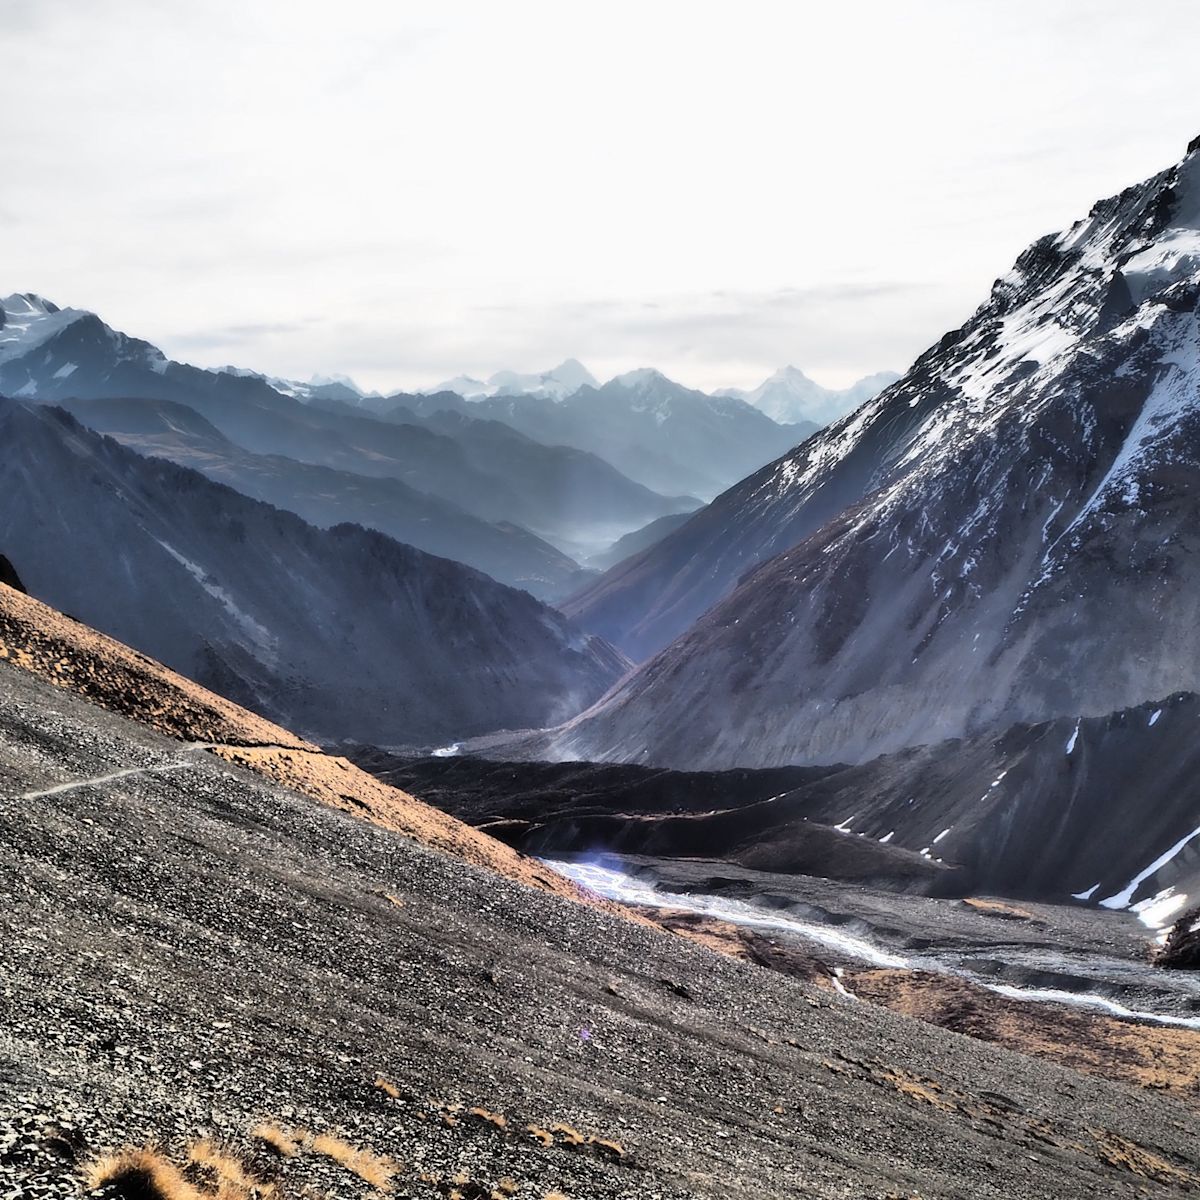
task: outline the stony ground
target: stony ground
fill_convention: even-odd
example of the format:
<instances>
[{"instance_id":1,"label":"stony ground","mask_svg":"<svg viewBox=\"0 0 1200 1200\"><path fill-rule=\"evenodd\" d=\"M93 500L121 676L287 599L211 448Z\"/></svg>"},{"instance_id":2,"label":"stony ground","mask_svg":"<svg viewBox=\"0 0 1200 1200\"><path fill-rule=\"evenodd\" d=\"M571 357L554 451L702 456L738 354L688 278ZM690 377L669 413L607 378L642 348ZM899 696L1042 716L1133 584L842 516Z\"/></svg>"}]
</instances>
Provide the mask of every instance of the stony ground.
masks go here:
<instances>
[{"instance_id":1,"label":"stony ground","mask_svg":"<svg viewBox=\"0 0 1200 1200\"><path fill-rule=\"evenodd\" d=\"M314 1146L320 1133L394 1162L396 1197L511 1195L536 1200L558 1192L574 1200L746 1197L1016 1197L1171 1196L1200 1185L1196 1115L1171 1099L1094 1079L896 1016L443 855L101 709L10 665L0 665L0 1197L74 1195L81 1161L98 1151L155 1140L179 1160L199 1137L225 1144L284 1195L365 1197L377 1190ZM310 1132L284 1157L251 1136L262 1122Z\"/></svg>"}]
</instances>

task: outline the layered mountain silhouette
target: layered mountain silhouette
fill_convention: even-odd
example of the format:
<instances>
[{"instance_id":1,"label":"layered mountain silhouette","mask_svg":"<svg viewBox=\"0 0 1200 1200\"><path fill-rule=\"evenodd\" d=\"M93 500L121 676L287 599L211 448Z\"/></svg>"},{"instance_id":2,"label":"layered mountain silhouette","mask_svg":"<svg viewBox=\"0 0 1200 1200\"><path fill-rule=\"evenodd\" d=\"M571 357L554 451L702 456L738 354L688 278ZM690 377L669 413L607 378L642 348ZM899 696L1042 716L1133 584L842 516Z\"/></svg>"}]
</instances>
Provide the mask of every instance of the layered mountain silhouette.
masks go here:
<instances>
[{"instance_id":1,"label":"layered mountain silhouette","mask_svg":"<svg viewBox=\"0 0 1200 1200\"><path fill-rule=\"evenodd\" d=\"M107 399L169 401L191 407L232 443L255 454L280 456L354 475L397 480L483 520L516 524L563 547L597 550L661 515L694 509L699 501L687 496L665 497L630 479L598 456L571 446L547 444L489 420L466 420L437 426L412 419L385 420L338 400L309 394L310 403L278 391L262 376L249 372L207 371L169 360L153 345L111 329L96 314L59 307L33 294L17 294L0 301L0 394L40 401ZM519 555L503 577L516 580L529 574ZM456 556L462 553L449 533L437 550Z\"/></svg>"},{"instance_id":2,"label":"layered mountain silhouette","mask_svg":"<svg viewBox=\"0 0 1200 1200\"><path fill-rule=\"evenodd\" d=\"M657 370L643 369L620 375L601 386L585 385L565 397L546 394L500 394L468 400L453 392L394 397L405 413L427 415L446 410L497 420L542 443L577 447L599 456L639 483L663 495L690 495L708 499L797 444L819 427L812 421L782 426L744 400L728 396L711 396L671 380Z\"/></svg>"},{"instance_id":3,"label":"layered mountain silhouette","mask_svg":"<svg viewBox=\"0 0 1200 1200\"><path fill-rule=\"evenodd\" d=\"M969 321L924 354L904 378L855 412L729 491L676 531L594 584L567 609L638 655L672 642L601 704L555 737L554 754L694 766L858 762L906 747L1064 717L1095 718L1200 686L1200 626L1195 619L1200 433L1200 153L1195 143L1183 163L1096 205L1086 219L1029 247Z\"/></svg>"},{"instance_id":4,"label":"layered mountain silhouette","mask_svg":"<svg viewBox=\"0 0 1200 1200\"><path fill-rule=\"evenodd\" d=\"M125 400L63 401L63 405L89 427L113 437L140 453L157 456L194 469L249 496L291 510L313 524L325 527L350 522L373 528L424 551L460 561L541 598L560 596L582 575L578 563L516 523L486 521L437 496L416 490L397 478L369 476L308 463L281 455L255 454L233 443L195 410L170 401Z\"/></svg>"},{"instance_id":5,"label":"layered mountain silhouette","mask_svg":"<svg viewBox=\"0 0 1200 1200\"><path fill-rule=\"evenodd\" d=\"M0 541L30 593L143 651L224 696L321 740L370 737L386 744L430 743L502 727L520 727L564 718L599 696L627 667L625 660L602 640L585 634L523 591L503 586L482 573L348 523L325 530L164 460L146 458L89 430L61 409L0 400L0 468L6 500L0 515Z\"/></svg>"}]
</instances>

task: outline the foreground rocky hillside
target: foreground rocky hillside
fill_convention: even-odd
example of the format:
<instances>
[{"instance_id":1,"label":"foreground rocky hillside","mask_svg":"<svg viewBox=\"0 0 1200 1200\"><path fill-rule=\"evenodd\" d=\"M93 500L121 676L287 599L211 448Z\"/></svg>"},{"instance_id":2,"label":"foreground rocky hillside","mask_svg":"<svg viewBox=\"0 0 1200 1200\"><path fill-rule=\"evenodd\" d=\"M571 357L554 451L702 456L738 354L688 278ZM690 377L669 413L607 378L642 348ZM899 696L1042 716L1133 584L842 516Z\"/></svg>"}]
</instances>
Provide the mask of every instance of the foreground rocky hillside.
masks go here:
<instances>
[{"instance_id":1,"label":"foreground rocky hillside","mask_svg":"<svg viewBox=\"0 0 1200 1200\"><path fill-rule=\"evenodd\" d=\"M7 499L0 513L0 541L29 592L136 647L218 692L320 740L370 735L382 744L435 744L476 732L564 718L598 697L627 669L622 657L599 639L585 635L536 599L459 564L420 552L353 524L324 530L162 460L145 458L89 431L61 410L0 400L0 484Z\"/></svg>"},{"instance_id":2,"label":"foreground rocky hillside","mask_svg":"<svg viewBox=\"0 0 1200 1200\"><path fill-rule=\"evenodd\" d=\"M526 886L305 795L77 695L108 677L109 643L81 633L69 654L71 622L39 631L12 591L14 619L0 671L0 933L5 943L0 1180L17 1195L74 1196L87 1164L106 1153L153 1143L210 1196L221 1179L284 1196L495 1196L605 1200L812 1196L1035 1197L1174 1196L1200 1185L1195 1112L1176 1100L969 1040L700 947L604 908ZM161 689L173 682L132 655L118 663ZM189 703L235 725L245 718L193 694ZM136 712L137 690L110 690Z\"/></svg>"}]
</instances>

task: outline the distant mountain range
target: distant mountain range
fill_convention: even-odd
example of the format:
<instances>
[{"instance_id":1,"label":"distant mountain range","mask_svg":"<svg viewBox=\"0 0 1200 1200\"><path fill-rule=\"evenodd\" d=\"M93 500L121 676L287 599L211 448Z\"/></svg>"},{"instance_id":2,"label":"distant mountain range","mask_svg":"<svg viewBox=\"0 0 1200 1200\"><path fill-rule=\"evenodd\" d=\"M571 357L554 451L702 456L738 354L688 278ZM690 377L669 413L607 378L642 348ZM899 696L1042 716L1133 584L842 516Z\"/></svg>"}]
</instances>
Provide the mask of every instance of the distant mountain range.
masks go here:
<instances>
[{"instance_id":1,"label":"distant mountain range","mask_svg":"<svg viewBox=\"0 0 1200 1200\"><path fill-rule=\"evenodd\" d=\"M568 359L556 367L541 373L521 373L503 369L483 381L465 375L459 376L429 388L421 389L420 394L455 393L467 400L476 400L505 395L532 395L561 400L585 386L597 387L597 381L581 363L574 359Z\"/></svg>"},{"instance_id":2,"label":"distant mountain range","mask_svg":"<svg viewBox=\"0 0 1200 1200\"><path fill-rule=\"evenodd\" d=\"M60 409L0 399L0 542L30 593L127 642L212 689L321 741L369 737L387 744L437 744L477 732L560 720L596 698L627 669L627 661L600 639L586 635L523 591L503 586L478 571L413 549L351 523L324 530L161 459L144 457L91 431Z\"/></svg>"},{"instance_id":3,"label":"distant mountain range","mask_svg":"<svg viewBox=\"0 0 1200 1200\"><path fill-rule=\"evenodd\" d=\"M561 400L545 395L500 395L470 402L453 393L394 397L401 409L392 416L427 418L446 411L498 421L543 444L586 448L647 488L664 495L689 495L709 499L764 463L772 461L815 431L817 425L780 426L743 400L711 396L676 383L649 368L618 376L601 387L586 386Z\"/></svg>"},{"instance_id":4,"label":"distant mountain range","mask_svg":"<svg viewBox=\"0 0 1200 1200\"><path fill-rule=\"evenodd\" d=\"M470 563L548 598L561 596L582 579L576 564L531 563L528 540L512 536L512 525L552 544L565 559L580 560L605 553L614 542L666 515L690 511L809 436L818 426L813 421L780 425L744 400L687 389L653 370L632 371L601 386L581 364L572 359L536 375L501 370L486 381L450 380L460 390L392 395L365 393L345 376L317 376L304 383L231 366L208 372L170 360L149 343L114 330L93 313L57 305L29 292L0 300L0 393L35 400L172 402L190 407L240 451L335 470L324 506L313 505L313 492L279 461L273 463L270 498L318 522L333 523L347 512L365 512L361 495L363 478L393 478L441 506L425 507L419 533L412 530L413 497L387 520L388 500L378 494L364 506L375 527L404 533L422 548ZM224 463L211 441L202 459L160 428L154 452L231 480L247 477L248 463ZM476 528L463 537L463 515L503 526L500 541ZM139 422L128 409L117 425ZM79 411L82 419L98 419L99 410Z\"/></svg>"},{"instance_id":5,"label":"distant mountain range","mask_svg":"<svg viewBox=\"0 0 1200 1200\"><path fill-rule=\"evenodd\" d=\"M595 552L663 515L697 508L695 497L660 495L628 478L600 457L570 446L547 445L484 418L451 422L404 417L388 420L339 400L309 396L309 402L282 393L257 373L210 372L169 360L151 344L113 330L94 314L58 307L36 296L17 295L0 302L0 394L41 401L76 400L168 401L189 407L240 450L339 471L331 486L362 490L362 478L395 480L479 520L518 526L570 554ZM532 586L543 595L560 594L572 569L557 569L542 588L520 539L508 539L518 552L510 564L478 554L477 527L466 543L461 536L465 526L448 518L432 519L419 544L430 551L479 565L507 581ZM285 471L277 479L272 500L331 523L359 499L331 496L327 514L312 509L301 484L295 501L287 500ZM195 464L192 451L162 437L156 452Z\"/></svg>"},{"instance_id":6,"label":"distant mountain range","mask_svg":"<svg viewBox=\"0 0 1200 1200\"><path fill-rule=\"evenodd\" d=\"M899 374L891 371L881 372L862 378L846 389L827 389L811 380L798 368L786 365L756 388L746 391L731 388L721 390L715 394L743 399L780 424L795 424L810 423L820 427L828 424L852 411L900 378Z\"/></svg>"},{"instance_id":7,"label":"distant mountain range","mask_svg":"<svg viewBox=\"0 0 1200 1200\"><path fill-rule=\"evenodd\" d=\"M301 383L233 367L210 372L171 360L153 345L110 328L98 316L27 293L0 300L0 379L7 452L3 465L16 499L3 514L4 546L30 590L238 700L317 735L404 744L556 723L588 706L630 667L623 655L503 583L552 599L579 589L589 570L658 542L710 496L813 432L810 426L781 426L746 401L689 390L651 369L631 372L599 386L577 362L532 377L500 372L472 400L453 393L367 396L347 378L320 377ZM411 699L425 685L438 691L438 702L415 706ZM339 671L353 681L335 702ZM61 403L81 424L46 406Z\"/></svg>"},{"instance_id":8,"label":"distant mountain range","mask_svg":"<svg viewBox=\"0 0 1200 1200\"><path fill-rule=\"evenodd\" d=\"M485 520L432 493L418 491L396 478L363 475L274 454L255 454L236 445L195 410L169 401L133 400L74 400L61 403L85 424L137 451L190 467L247 495L295 512L309 522L325 528L347 522L373 528L426 552L456 559L540 597L560 596L585 575L574 560L517 524Z\"/></svg>"}]
</instances>

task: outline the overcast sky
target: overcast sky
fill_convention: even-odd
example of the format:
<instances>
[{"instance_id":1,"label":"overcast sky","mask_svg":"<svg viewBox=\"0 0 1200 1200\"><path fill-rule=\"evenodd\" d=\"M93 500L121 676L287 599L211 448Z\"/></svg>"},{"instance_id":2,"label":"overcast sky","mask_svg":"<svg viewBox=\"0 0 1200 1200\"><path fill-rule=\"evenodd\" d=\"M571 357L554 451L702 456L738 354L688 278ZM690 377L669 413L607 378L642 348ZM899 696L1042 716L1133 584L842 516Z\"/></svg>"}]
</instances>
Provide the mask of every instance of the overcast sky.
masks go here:
<instances>
[{"instance_id":1,"label":"overcast sky","mask_svg":"<svg viewBox=\"0 0 1200 1200\"><path fill-rule=\"evenodd\" d=\"M290 376L344 371L370 387L421 386L458 373L542 369L571 354L602 375L649 364L696 386L750 385L787 362L832 385L884 367L899 368L972 311L1026 243L1085 214L1092 202L1176 161L1200 129L1200 5L1190 0L854 0L754 2L435 0L0 0L0 229L4 230L0 292L36 290L61 304L95 309L110 323L200 366L232 362Z\"/></svg>"}]
</instances>

